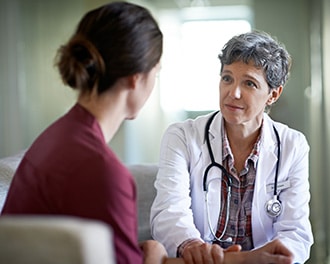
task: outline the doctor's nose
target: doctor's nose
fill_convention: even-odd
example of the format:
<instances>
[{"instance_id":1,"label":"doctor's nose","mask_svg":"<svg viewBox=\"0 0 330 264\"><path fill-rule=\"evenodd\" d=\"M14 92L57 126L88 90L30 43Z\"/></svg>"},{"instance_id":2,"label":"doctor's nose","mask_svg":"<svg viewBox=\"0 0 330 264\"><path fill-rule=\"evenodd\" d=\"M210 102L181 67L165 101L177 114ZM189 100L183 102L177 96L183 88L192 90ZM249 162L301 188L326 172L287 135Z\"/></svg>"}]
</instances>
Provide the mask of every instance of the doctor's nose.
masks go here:
<instances>
[{"instance_id":1,"label":"doctor's nose","mask_svg":"<svg viewBox=\"0 0 330 264\"><path fill-rule=\"evenodd\" d=\"M240 99L241 97L241 87L240 89L239 85L234 85L229 88L229 93L230 97L234 98L235 99Z\"/></svg>"}]
</instances>

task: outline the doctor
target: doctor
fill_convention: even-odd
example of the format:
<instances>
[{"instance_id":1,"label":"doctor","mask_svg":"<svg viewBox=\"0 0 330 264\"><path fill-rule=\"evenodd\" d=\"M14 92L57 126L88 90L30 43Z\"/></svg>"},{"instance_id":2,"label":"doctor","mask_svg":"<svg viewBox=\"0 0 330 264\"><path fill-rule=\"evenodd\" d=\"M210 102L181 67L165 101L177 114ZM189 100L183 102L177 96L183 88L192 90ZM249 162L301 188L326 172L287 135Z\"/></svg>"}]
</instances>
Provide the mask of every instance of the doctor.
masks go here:
<instances>
[{"instance_id":1,"label":"doctor","mask_svg":"<svg viewBox=\"0 0 330 264\"><path fill-rule=\"evenodd\" d=\"M167 130L163 137L160 155L159 170L155 184L157 194L151 210L151 225L153 237L164 244L170 256L182 256L186 263L196 263L204 257L203 245L206 243L225 248L233 244L240 244L243 250L252 250L262 246L277 238L294 254L294 263L303 263L309 258L310 250L313 240L309 218L309 146L303 134L271 119L266 112L279 98L288 79L291 62L290 56L283 46L265 32L255 31L233 37L224 47L219 57L221 63L220 80L220 111L172 125Z\"/></svg>"}]
</instances>

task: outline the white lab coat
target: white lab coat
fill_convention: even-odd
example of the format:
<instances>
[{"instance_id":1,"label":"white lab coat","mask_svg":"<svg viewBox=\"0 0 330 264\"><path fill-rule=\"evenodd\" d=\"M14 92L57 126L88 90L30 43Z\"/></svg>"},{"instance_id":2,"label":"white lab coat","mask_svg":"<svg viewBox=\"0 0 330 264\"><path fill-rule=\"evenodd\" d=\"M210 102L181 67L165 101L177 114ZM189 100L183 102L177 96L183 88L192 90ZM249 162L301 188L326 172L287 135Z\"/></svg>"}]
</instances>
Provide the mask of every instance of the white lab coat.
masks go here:
<instances>
[{"instance_id":1,"label":"white lab coat","mask_svg":"<svg viewBox=\"0 0 330 264\"><path fill-rule=\"evenodd\" d=\"M252 229L253 241L256 248L275 238L280 238L283 242L294 254L294 262L304 263L308 259L313 239L309 217L309 205L310 197L308 175L309 177L309 146L303 134L271 119L268 115L264 113L264 127L259 158L257 168L252 209ZM157 194L151 209L151 226L153 238L163 243L168 252L169 256L176 256L177 247L186 239L197 238L210 243L213 239L208 225L203 187L203 176L205 168L211 163L205 139L204 130L210 114L193 119L171 125L164 134L160 152L159 170L155 184ZM281 153L279 167L278 183L289 182L291 186L281 191L279 197L282 203L283 211L281 215L275 219L269 217L266 212L265 205L273 196L273 192L267 192L267 185L273 186L274 182L277 159L277 142L273 127L273 123L279 134L281 142ZM221 113L218 113L211 125L209 131L210 140L215 160L221 164L222 158ZM212 184L208 196L208 200L212 229L216 230L220 207L220 185ZM211 169L208 176L208 180L219 177L220 173L217 169Z\"/></svg>"}]
</instances>

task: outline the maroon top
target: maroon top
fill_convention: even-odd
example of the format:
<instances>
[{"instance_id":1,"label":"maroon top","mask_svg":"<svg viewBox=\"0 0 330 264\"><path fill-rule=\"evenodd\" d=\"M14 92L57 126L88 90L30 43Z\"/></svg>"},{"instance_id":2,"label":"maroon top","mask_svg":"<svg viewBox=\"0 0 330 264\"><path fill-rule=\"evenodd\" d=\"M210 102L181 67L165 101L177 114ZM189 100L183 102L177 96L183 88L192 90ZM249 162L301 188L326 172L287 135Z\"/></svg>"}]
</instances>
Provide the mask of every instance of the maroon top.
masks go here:
<instances>
[{"instance_id":1,"label":"maroon top","mask_svg":"<svg viewBox=\"0 0 330 264\"><path fill-rule=\"evenodd\" d=\"M67 215L99 220L103 221L111 226L113 230L117 263L143 263L143 256L138 245L137 232L136 187L134 179L130 173L110 149L105 141L99 125L95 118L77 103L72 109L43 132L36 140L23 158L13 178L3 209L2 214L20 214Z\"/></svg>"}]
</instances>

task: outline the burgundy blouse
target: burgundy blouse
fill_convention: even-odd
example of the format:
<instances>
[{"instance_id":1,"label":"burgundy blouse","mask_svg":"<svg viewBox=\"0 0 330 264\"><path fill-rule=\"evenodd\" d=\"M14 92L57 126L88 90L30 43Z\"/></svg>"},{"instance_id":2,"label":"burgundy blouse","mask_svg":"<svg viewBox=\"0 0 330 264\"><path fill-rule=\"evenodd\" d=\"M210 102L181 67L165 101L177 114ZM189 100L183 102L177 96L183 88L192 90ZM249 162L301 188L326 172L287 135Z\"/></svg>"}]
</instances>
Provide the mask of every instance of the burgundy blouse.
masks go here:
<instances>
[{"instance_id":1,"label":"burgundy blouse","mask_svg":"<svg viewBox=\"0 0 330 264\"><path fill-rule=\"evenodd\" d=\"M110 225L114 233L114 240L117 263L132 263L137 264L143 262L143 256L138 245L137 232L136 187L134 179L128 170L119 160L106 143L99 125L95 118L77 103L70 111L47 128L34 142L23 158L13 178L3 209L2 214L31 214L54 215L65 215L100 220Z\"/></svg>"}]
</instances>

